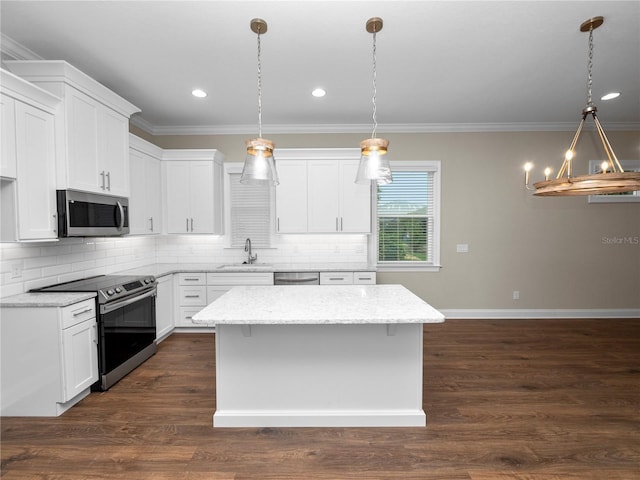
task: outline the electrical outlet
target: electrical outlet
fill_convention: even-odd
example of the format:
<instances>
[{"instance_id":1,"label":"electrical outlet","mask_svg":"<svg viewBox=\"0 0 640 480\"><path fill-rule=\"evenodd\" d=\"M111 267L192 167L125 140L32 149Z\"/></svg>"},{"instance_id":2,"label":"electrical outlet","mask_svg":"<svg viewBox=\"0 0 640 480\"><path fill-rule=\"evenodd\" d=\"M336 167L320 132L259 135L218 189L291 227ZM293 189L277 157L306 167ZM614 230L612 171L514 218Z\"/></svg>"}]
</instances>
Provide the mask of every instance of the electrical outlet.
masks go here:
<instances>
[{"instance_id":1,"label":"electrical outlet","mask_svg":"<svg viewBox=\"0 0 640 480\"><path fill-rule=\"evenodd\" d=\"M519 300L520 298L520 292L518 291L513 291L513 300Z\"/></svg>"},{"instance_id":2,"label":"electrical outlet","mask_svg":"<svg viewBox=\"0 0 640 480\"><path fill-rule=\"evenodd\" d=\"M11 269L11 277L12 279L21 278L22 276L22 268L21 264L17 263L16 264L12 264Z\"/></svg>"},{"instance_id":3,"label":"electrical outlet","mask_svg":"<svg viewBox=\"0 0 640 480\"><path fill-rule=\"evenodd\" d=\"M467 244L457 244L456 247L456 252L459 253L468 253L469 251L469 245Z\"/></svg>"}]
</instances>

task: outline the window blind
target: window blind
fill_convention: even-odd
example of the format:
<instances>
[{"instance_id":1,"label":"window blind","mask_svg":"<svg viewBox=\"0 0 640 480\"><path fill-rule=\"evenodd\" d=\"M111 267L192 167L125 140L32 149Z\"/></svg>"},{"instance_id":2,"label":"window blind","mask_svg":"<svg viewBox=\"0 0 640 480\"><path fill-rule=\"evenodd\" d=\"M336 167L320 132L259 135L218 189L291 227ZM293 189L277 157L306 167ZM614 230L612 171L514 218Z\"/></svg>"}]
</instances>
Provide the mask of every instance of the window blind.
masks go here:
<instances>
[{"instance_id":1,"label":"window blind","mask_svg":"<svg viewBox=\"0 0 640 480\"><path fill-rule=\"evenodd\" d=\"M230 191L230 234L232 247L243 247L246 239L250 237L253 247L270 247L271 220L270 213L270 187L266 185L249 185L240 183L240 173L229 173Z\"/></svg>"},{"instance_id":2,"label":"window blind","mask_svg":"<svg viewBox=\"0 0 640 480\"><path fill-rule=\"evenodd\" d=\"M425 170L415 171L393 171L393 183L385 185L379 185L377 194L378 262L433 262L434 208L434 172Z\"/></svg>"}]
</instances>

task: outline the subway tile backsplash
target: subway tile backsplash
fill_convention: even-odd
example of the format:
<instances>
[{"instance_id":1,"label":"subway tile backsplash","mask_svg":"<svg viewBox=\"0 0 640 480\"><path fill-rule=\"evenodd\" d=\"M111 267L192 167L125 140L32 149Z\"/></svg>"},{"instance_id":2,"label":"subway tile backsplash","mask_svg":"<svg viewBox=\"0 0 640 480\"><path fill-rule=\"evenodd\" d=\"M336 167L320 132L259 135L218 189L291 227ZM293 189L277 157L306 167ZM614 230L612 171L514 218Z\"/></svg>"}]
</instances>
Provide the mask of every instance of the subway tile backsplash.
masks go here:
<instances>
[{"instance_id":1,"label":"subway tile backsplash","mask_svg":"<svg viewBox=\"0 0 640 480\"><path fill-rule=\"evenodd\" d=\"M4 297L25 292L33 288L95 275L115 273L156 263L232 263L245 261L247 255L242 248L228 248L225 236L200 235L186 236L131 236L119 238L66 238L56 242L20 243L0 243L0 271L1 287L0 296ZM258 254L258 262L265 263L307 264L312 263L367 263L367 235L275 235L272 240L271 248L254 247L254 253Z\"/></svg>"}]
</instances>

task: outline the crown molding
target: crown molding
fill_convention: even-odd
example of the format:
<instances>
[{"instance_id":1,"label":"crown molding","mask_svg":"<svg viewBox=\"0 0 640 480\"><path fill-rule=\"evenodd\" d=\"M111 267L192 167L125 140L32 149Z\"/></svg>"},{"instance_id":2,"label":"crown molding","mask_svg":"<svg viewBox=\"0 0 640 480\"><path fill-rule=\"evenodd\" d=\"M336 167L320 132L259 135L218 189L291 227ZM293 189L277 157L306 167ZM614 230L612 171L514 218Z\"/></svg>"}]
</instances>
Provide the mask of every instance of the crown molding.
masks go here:
<instances>
[{"instance_id":1,"label":"crown molding","mask_svg":"<svg viewBox=\"0 0 640 480\"><path fill-rule=\"evenodd\" d=\"M0 34L0 52L2 53L2 57L8 57L14 60L43 60L43 58L31 50L4 34Z\"/></svg>"},{"instance_id":2,"label":"crown molding","mask_svg":"<svg viewBox=\"0 0 640 480\"><path fill-rule=\"evenodd\" d=\"M434 124L380 124L377 129L382 135L392 133L479 133L502 132L529 132L574 131L577 127L577 122L558 122L556 123L450 123ZM139 116L134 116L130 121L135 125L150 134L157 135L256 135L256 125L185 126L154 126ZM291 125L281 124L279 125L263 125L263 134L267 136L275 134L316 134L339 133L357 133L368 134L371 128L370 124L301 124ZM640 122L612 122L605 125L606 131L635 131L640 130ZM592 126L586 125L585 130L595 130Z\"/></svg>"}]
</instances>

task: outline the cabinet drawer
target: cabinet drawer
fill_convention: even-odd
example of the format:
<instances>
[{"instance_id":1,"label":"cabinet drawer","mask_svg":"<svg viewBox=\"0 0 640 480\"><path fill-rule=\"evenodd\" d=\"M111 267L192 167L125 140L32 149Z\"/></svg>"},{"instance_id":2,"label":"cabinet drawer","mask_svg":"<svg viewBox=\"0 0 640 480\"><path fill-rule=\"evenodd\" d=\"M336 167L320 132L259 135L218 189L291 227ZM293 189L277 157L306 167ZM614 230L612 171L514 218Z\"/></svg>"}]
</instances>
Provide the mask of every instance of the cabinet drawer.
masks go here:
<instances>
[{"instance_id":1,"label":"cabinet drawer","mask_svg":"<svg viewBox=\"0 0 640 480\"><path fill-rule=\"evenodd\" d=\"M232 288L232 286L207 286L207 300L208 304L212 303L215 300L221 296Z\"/></svg>"},{"instance_id":2,"label":"cabinet drawer","mask_svg":"<svg viewBox=\"0 0 640 480\"><path fill-rule=\"evenodd\" d=\"M189 306L190 305L205 306L207 303L207 297L206 286L199 286L179 286L179 305Z\"/></svg>"},{"instance_id":3,"label":"cabinet drawer","mask_svg":"<svg viewBox=\"0 0 640 480\"><path fill-rule=\"evenodd\" d=\"M96 318L95 302L92 298L61 309L62 323L62 329L65 329L92 318Z\"/></svg>"},{"instance_id":4,"label":"cabinet drawer","mask_svg":"<svg viewBox=\"0 0 640 480\"><path fill-rule=\"evenodd\" d=\"M238 285L273 285L273 272L249 272L245 273L231 272L226 273L207 273L207 285L225 285L229 286Z\"/></svg>"},{"instance_id":5,"label":"cabinet drawer","mask_svg":"<svg viewBox=\"0 0 640 480\"><path fill-rule=\"evenodd\" d=\"M195 323L192 318L195 314L202 310L200 307L196 308L192 307L181 307L179 310L179 317L176 321L176 326L199 326L197 327L207 326L200 323Z\"/></svg>"},{"instance_id":6,"label":"cabinet drawer","mask_svg":"<svg viewBox=\"0 0 640 480\"><path fill-rule=\"evenodd\" d=\"M348 285L353 284L354 279L353 272L320 272L320 285Z\"/></svg>"},{"instance_id":7,"label":"cabinet drawer","mask_svg":"<svg viewBox=\"0 0 640 480\"><path fill-rule=\"evenodd\" d=\"M206 285L206 273L178 273L178 279L179 285Z\"/></svg>"},{"instance_id":8,"label":"cabinet drawer","mask_svg":"<svg viewBox=\"0 0 640 480\"><path fill-rule=\"evenodd\" d=\"M376 284L376 272L353 272L353 284Z\"/></svg>"}]
</instances>

